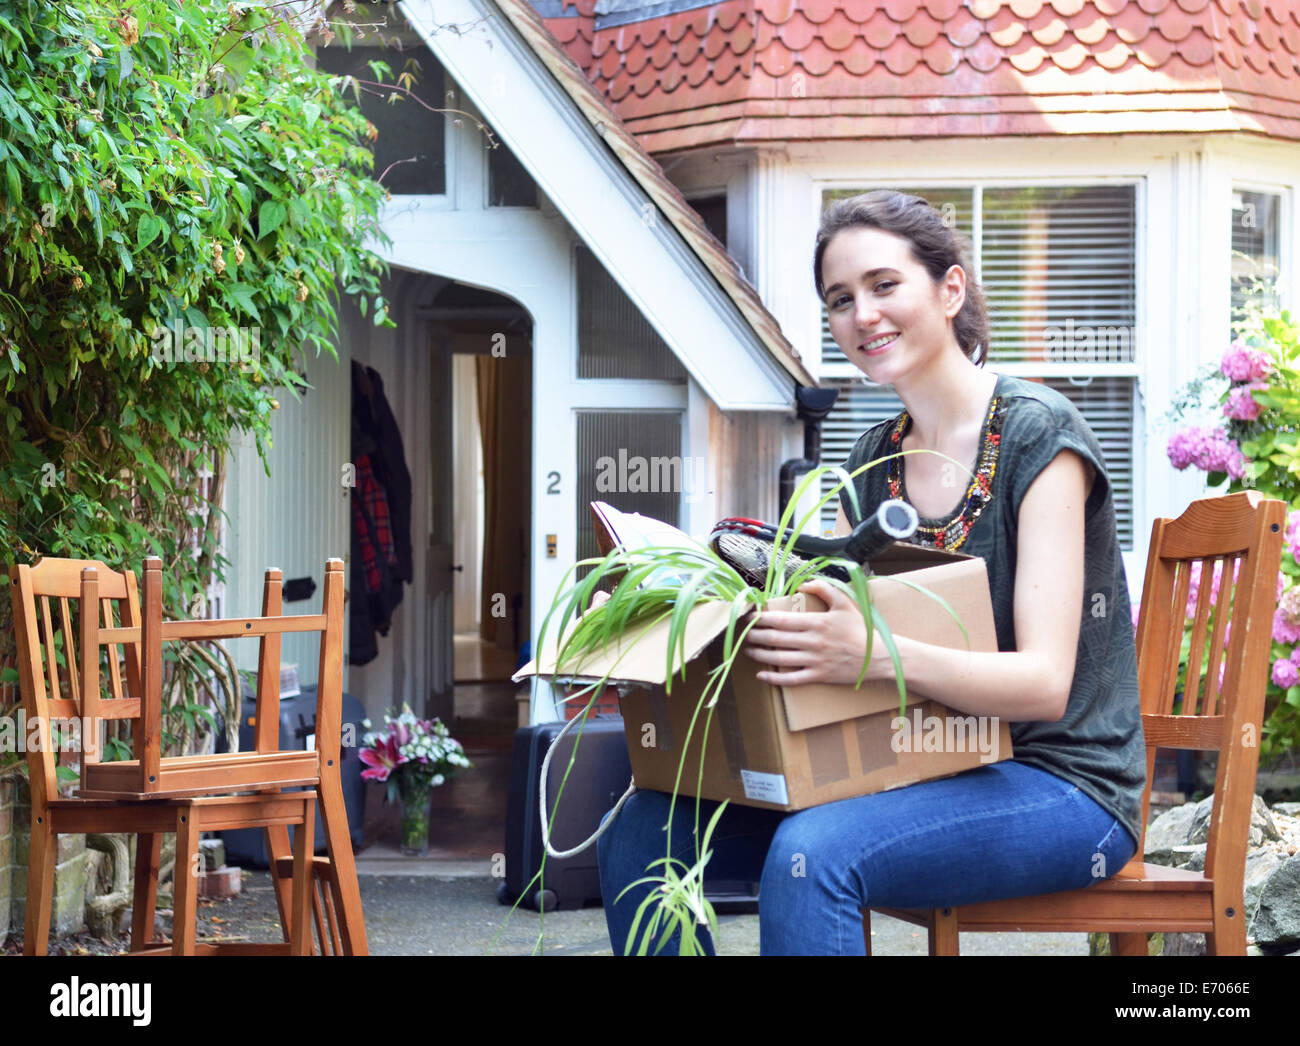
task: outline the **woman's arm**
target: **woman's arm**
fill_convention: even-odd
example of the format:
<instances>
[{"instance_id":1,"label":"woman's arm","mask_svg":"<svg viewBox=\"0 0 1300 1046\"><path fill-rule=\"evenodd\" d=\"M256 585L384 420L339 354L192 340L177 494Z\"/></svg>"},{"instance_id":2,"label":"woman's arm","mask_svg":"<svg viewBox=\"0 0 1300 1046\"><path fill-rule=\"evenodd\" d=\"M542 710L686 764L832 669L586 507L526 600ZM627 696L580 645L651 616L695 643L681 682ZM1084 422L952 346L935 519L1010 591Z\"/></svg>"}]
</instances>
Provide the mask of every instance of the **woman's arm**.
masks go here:
<instances>
[{"instance_id":1,"label":"woman's arm","mask_svg":"<svg viewBox=\"0 0 1300 1046\"><path fill-rule=\"evenodd\" d=\"M968 652L907 639L905 622L895 624L895 637L909 690L968 714L995 716L1015 721L1057 721L1064 714L1073 678L1083 600L1084 506L1091 483L1091 467L1073 452L1063 451L1042 471L1026 493L1019 511L1014 617L1018 650L1010 652ZM756 660L785 670L759 672L759 679L790 685L823 682L853 685L860 671L867 634L857 606L836 588L820 580L803 587L829 604L826 614L763 613L747 638L746 652ZM893 665L882 643L875 642L867 680L893 679Z\"/></svg>"}]
</instances>

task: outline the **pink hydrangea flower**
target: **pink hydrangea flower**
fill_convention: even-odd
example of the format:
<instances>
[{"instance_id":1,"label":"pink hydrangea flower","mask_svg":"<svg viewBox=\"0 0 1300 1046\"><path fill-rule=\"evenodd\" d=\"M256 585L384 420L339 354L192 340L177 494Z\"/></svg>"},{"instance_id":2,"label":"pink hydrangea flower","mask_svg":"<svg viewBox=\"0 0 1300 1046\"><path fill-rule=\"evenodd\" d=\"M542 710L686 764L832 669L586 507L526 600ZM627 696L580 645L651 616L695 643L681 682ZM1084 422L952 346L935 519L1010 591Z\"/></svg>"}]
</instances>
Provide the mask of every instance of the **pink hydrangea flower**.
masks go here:
<instances>
[{"instance_id":1,"label":"pink hydrangea flower","mask_svg":"<svg viewBox=\"0 0 1300 1046\"><path fill-rule=\"evenodd\" d=\"M1288 552L1300 562L1300 510L1291 510L1289 514L1284 536Z\"/></svg>"},{"instance_id":2,"label":"pink hydrangea flower","mask_svg":"<svg viewBox=\"0 0 1300 1046\"><path fill-rule=\"evenodd\" d=\"M1249 347L1240 342L1234 342L1224 354L1221 360L1221 372L1231 380L1239 382L1257 381L1265 377L1271 369L1267 356L1261 350Z\"/></svg>"},{"instance_id":3,"label":"pink hydrangea flower","mask_svg":"<svg viewBox=\"0 0 1300 1046\"><path fill-rule=\"evenodd\" d=\"M1172 434L1167 446L1167 454L1171 463L1181 471L1191 464L1206 472L1225 472L1234 478L1242 478L1248 463L1237 443L1229 438L1221 429L1190 427Z\"/></svg>"},{"instance_id":4,"label":"pink hydrangea flower","mask_svg":"<svg viewBox=\"0 0 1300 1046\"><path fill-rule=\"evenodd\" d=\"M1286 591L1280 599L1274 616L1273 629L1273 637L1275 641L1290 644L1300 642L1300 585Z\"/></svg>"},{"instance_id":5,"label":"pink hydrangea flower","mask_svg":"<svg viewBox=\"0 0 1300 1046\"><path fill-rule=\"evenodd\" d=\"M1272 682L1280 688L1286 689L1300 682L1300 669L1289 659L1279 659L1272 665Z\"/></svg>"},{"instance_id":6,"label":"pink hydrangea flower","mask_svg":"<svg viewBox=\"0 0 1300 1046\"><path fill-rule=\"evenodd\" d=\"M1240 421L1255 421L1263 411L1263 406L1253 398L1252 391L1266 389L1268 384L1261 382L1253 382L1247 385L1242 385L1232 388L1223 407L1223 414L1230 419Z\"/></svg>"}]
</instances>

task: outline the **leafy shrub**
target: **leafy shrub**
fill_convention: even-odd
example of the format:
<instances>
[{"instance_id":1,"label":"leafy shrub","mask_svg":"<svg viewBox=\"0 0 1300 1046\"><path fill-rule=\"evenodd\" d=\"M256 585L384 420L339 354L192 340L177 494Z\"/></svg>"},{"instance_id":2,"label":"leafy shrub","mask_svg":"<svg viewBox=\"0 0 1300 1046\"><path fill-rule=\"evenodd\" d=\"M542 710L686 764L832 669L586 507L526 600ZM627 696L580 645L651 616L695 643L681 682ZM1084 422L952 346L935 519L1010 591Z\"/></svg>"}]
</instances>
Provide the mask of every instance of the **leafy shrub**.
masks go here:
<instances>
[{"instance_id":1,"label":"leafy shrub","mask_svg":"<svg viewBox=\"0 0 1300 1046\"><path fill-rule=\"evenodd\" d=\"M371 178L373 127L344 95L340 80L315 71L293 6L182 0L140 0L128 6L93 0L76 5L0 0L0 447L0 541L10 558L29 561L38 554L101 559L114 569L137 568L148 553L164 558L168 608L187 610L224 571L216 541L225 448L237 429L249 433L264 456L277 395L298 394L305 351L332 353L340 294L350 295L377 324L389 323L379 289L383 266L369 245L382 239L377 216L385 190ZM0 593L0 665L13 652L9 599Z\"/></svg>"}]
</instances>

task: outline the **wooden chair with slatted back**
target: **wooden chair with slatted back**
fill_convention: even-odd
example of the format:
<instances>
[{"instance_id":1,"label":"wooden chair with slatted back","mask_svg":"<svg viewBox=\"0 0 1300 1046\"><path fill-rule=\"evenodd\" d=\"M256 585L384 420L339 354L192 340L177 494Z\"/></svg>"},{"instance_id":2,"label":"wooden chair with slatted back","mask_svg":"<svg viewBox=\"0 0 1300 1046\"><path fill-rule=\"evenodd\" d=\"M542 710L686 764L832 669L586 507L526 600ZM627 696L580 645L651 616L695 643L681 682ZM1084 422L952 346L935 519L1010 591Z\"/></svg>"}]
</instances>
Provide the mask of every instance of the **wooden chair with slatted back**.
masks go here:
<instances>
[{"instance_id":1,"label":"wooden chair with slatted back","mask_svg":"<svg viewBox=\"0 0 1300 1046\"><path fill-rule=\"evenodd\" d=\"M98 636L118 629L114 612L129 630L140 618L134 576L110 571L101 563L46 558L31 567L17 566L10 572L26 731L36 743L27 747L32 806L24 949L29 956L47 952L58 835L94 832L137 834L142 849L166 832L176 832L178 843L177 908L171 945L153 946L152 927L157 865L155 860L149 882L137 877L132 948L139 954L196 954L201 951L309 954L311 949L308 919L311 875L308 851L315 818L311 794L174 798L147 802L67 798L60 795L57 764L60 750L78 755L83 783L91 765L101 760L105 724L140 724L143 667L138 644L102 650ZM294 825L299 852L292 857L291 915L297 928L279 944L197 945L195 938L195 903L199 833L206 830L272 825L286 833ZM109 683L108 697L100 699L101 663Z\"/></svg>"},{"instance_id":2,"label":"wooden chair with slatted back","mask_svg":"<svg viewBox=\"0 0 1300 1046\"><path fill-rule=\"evenodd\" d=\"M103 762L99 743L81 755L81 786L74 800L59 797L53 752L28 752L33 804L33 836L25 949L34 954L46 951L56 835L90 831L131 831L139 833L132 932L133 950L141 951L151 943L161 835L176 830L179 843L197 845L199 831L265 826L273 853L285 940L292 949L311 946L304 902L313 876L332 887L344 951L364 953L366 944L337 766L342 653L342 562L334 559L327 564L323 614L296 618L278 617L278 591L274 616L230 621L162 622L161 561L147 561L142 610L131 572L116 574L98 562L46 559L11 569L21 688L29 720L48 726L51 717L88 716L89 722L130 721L135 759ZM277 753L267 744L250 753L161 758L162 640L257 635L264 637L258 691L272 724L278 723L278 635L285 631L322 632L318 717L322 741L315 752ZM319 800L332 855L325 863L310 857L310 841L290 855L288 825L311 831L315 802ZM177 875L176 941L192 948L193 883ZM74 632L72 598L80 605L102 608L103 614L81 613ZM106 646L108 696L100 696L100 672ZM278 571L269 572L264 607L279 583ZM280 792L293 784L309 786L310 792ZM56 624L49 600L57 599L61 616ZM266 664L274 664L273 680L267 680Z\"/></svg>"},{"instance_id":3,"label":"wooden chair with slatted back","mask_svg":"<svg viewBox=\"0 0 1300 1046\"><path fill-rule=\"evenodd\" d=\"M248 789L276 793L285 788L311 787L318 801L329 857L309 860L313 878L312 907L323 953L366 955L368 948L341 781L343 565L337 558L327 561L320 615L282 616L282 572L274 568L266 572L261 617L212 620L163 622L161 608L161 562L153 557L145 562L141 619L142 675L147 709L161 706L161 676L151 676L148 666L161 662L161 641L259 636L260 641L255 712L254 747L251 752L157 760L157 773L129 768L115 780L105 780L106 763L94 774L89 796L106 797L115 785L130 790L133 779L159 796ZM279 672L282 634L297 632L321 632L316 709L316 744L311 751L279 749ZM267 828L267 843L277 902L287 937L292 924L290 887L294 865L286 827L273 825Z\"/></svg>"},{"instance_id":4,"label":"wooden chair with slatted back","mask_svg":"<svg viewBox=\"0 0 1300 1046\"><path fill-rule=\"evenodd\" d=\"M1083 889L927 911L883 908L862 911L867 955L871 954L870 911L875 910L928 929L930 954L957 954L959 931L1108 932L1112 954L1146 955L1149 932L1205 932L1209 954L1245 954L1244 873L1269 663L1277 581L1287 513L1286 503L1249 491L1194 501L1177 519L1154 520L1137 632L1139 687L1146 747L1146 782L1142 802L1142 825L1147 822L1157 748L1210 750L1219 753L1204 871L1188 871L1143 862L1145 827L1135 856L1119 873ZM1193 629L1183 702L1174 713L1181 644L1188 621ZM1201 574L1194 608L1188 608L1191 577L1196 563ZM1217 565L1222 574L1216 597L1211 579Z\"/></svg>"}]
</instances>

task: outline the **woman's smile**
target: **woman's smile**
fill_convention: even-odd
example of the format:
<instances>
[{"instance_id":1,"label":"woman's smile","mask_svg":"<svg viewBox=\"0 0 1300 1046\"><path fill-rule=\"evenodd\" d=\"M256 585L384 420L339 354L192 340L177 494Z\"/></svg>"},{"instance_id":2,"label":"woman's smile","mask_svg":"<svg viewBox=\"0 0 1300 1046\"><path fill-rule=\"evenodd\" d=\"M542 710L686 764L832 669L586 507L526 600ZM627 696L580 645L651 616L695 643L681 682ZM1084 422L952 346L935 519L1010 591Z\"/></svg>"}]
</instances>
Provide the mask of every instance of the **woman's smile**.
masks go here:
<instances>
[{"instance_id":1,"label":"woman's smile","mask_svg":"<svg viewBox=\"0 0 1300 1046\"><path fill-rule=\"evenodd\" d=\"M899 336L898 331L891 331L871 337L859 347L868 356L879 356L891 348Z\"/></svg>"}]
</instances>

